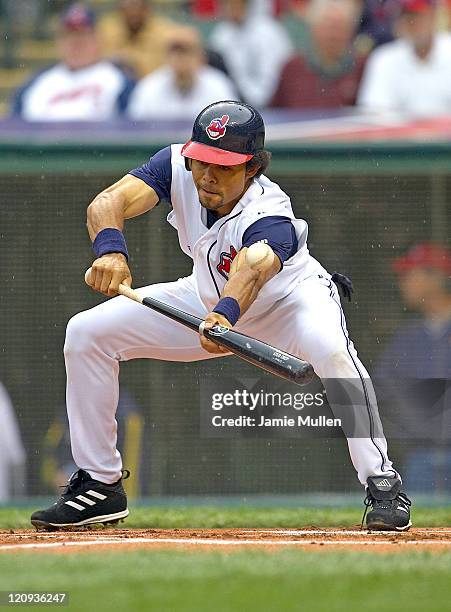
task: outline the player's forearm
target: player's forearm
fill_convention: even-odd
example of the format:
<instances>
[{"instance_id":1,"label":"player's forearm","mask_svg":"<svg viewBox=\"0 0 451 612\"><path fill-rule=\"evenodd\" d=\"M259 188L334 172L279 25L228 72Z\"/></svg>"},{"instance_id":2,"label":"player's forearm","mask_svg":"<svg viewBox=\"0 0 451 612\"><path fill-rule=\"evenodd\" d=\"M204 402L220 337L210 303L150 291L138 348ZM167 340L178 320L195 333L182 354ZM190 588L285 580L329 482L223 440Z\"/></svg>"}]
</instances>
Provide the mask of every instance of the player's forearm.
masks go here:
<instances>
[{"instance_id":1,"label":"player's forearm","mask_svg":"<svg viewBox=\"0 0 451 612\"><path fill-rule=\"evenodd\" d=\"M127 175L119 181L101 192L88 207L87 216L87 226L96 257L86 282L96 290L110 296L116 295L120 283L131 286L132 280L131 274L128 264L128 251L125 238L122 232L125 220L143 214L158 204L159 198L155 191L143 181L131 175Z\"/></svg>"},{"instance_id":2,"label":"player's forearm","mask_svg":"<svg viewBox=\"0 0 451 612\"><path fill-rule=\"evenodd\" d=\"M247 311L250 306L254 302L263 283L261 273L247 265L241 266L237 270L237 262L234 262L233 270L231 270L228 281L225 285L222 292L221 297L213 312L209 313L205 319L205 329L209 329L217 324L227 327L233 326L242 314ZM201 334L201 345L209 352L218 354L227 352L227 349L216 344L211 340ZM240 252L236 258L236 260L240 259L242 264L244 252ZM225 298L232 298L231 300L223 299Z\"/></svg>"},{"instance_id":3,"label":"player's forearm","mask_svg":"<svg viewBox=\"0 0 451 612\"><path fill-rule=\"evenodd\" d=\"M249 267L243 267L232 276L225 285L220 298L229 297L234 298L238 303L240 307L240 312L242 316L249 308L255 300L264 282L262 278L262 274L255 270Z\"/></svg>"},{"instance_id":4,"label":"player's forearm","mask_svg":"<svg viewBox=\"0 0 451 612\"><path fill-rule=\"evenodd\" d=\"M271 248L266 245L267 257L263 251L263 258L257 266L253 261L249 261L248 251L247 247L242 248L234 260L232 264L228 280L223 289L221 297L232 297L237 301L240 307L240 316L245 313L256 299L261 288L267 282L277 274L281 266L279 258L273 255ZM251 250L255 249L255 244ZM255 250L253 254L255 258Z\"/></svg>"},{"instance_id":5,"label":"player's forearm","mask_svg":"<svg viewBox=\"0 0 451 612\"><path fill-rule=\"evenodd\" d=\"M145 213L154 207L159 202L159 197L153 189L141 180L131 175L126 175L119 181L101 192L88 207L87 220L88 230L92 241L103 228L115 228L122 231L125 220Z\"/></svg>"},{"instance_id":6,"label":"player's forearm","mask_svg":"<svg viewBox=\"0 0 451 612\"><path fill-rule=\"evenodd\" d=\"M125 198L122 192L118 191L110 192L105 191L99 194L88 207L87 214L87 224L89 235L92 241L102 229L109 228L116 228L122 231L124 225L125 213Z\"/></svg>"}]
</instances>

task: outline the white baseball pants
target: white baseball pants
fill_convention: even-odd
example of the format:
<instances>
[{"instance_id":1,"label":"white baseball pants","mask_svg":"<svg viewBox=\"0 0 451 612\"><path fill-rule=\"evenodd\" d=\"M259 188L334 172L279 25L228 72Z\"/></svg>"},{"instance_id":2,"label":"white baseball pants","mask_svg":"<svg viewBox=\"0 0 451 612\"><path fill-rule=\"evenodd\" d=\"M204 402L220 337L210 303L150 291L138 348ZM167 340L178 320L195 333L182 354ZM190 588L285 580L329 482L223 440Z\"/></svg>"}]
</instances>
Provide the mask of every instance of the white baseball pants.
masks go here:
<instances>
[{"instance_id":1,"label":"white baseball pants","mask_svg":"<svg viewBox=\"0 0 451 612\"><path fill-rule=\"evenodd\" d=\"M106 483L113 483L121 477L122 460L116 446L117 424L115 418L119 392L119 362L139 358L186 362L218 357L203 350L196 333L125 297L119 296L74 316L68 324L64 351L67 375L67 404L73 457L77 466L89 472L93 478ZM312 364L317 375L323 379L362 379L362 401L364 389L372 388L371 381L348 336L336 286L329 279L315 275L301 282L290 295L275 303L270 313L261 318L237 324L236 329L298 356ZM350 456L361 483L365 484L369 476L397 476L387 455L387 444L380 427L378 437L347 438ZM155 298L203 318L208 313L196 293L192 276L173 282L152 285L137 290L141 295ZM372 418L379 419L377 412Z\"/></svg>"}]
</instances>

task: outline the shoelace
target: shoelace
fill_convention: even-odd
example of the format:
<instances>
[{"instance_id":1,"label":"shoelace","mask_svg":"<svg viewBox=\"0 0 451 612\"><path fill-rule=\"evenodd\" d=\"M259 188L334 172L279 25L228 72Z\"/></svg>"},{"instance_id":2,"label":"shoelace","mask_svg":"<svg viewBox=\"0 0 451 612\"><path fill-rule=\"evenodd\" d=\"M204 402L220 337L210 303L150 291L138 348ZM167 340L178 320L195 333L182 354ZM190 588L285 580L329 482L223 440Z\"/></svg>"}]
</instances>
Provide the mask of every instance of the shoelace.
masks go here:
<instances>
[{"instance_id":1,"label":"shoelace","mask_svg":"<svg viewBox=\"0 0 451 612\"><path fill-rule=\"evenodd\" d=\"M83 475L84 471L79 469L71 475L66 485L61 486L64 490L62 494L63 497L68 495L74 492L80 485L83 481L85 479Z\"/></svg>"},{"instance_id":2,"label":"shoelace","mask_svg":"<svg viewBox=\"0 0 451 612\"><path fill-rule=\"evenodd\" d=\"M397 497L396 500L401 501L405 506L410 507L412 504L411 500L402 492L400 492Z\"/></svg>"},{"instance_id":3,"label":"shoelace","mask_svg":"<svg viewBox=\"0 0 451 612\"><path fill-rule=\"evenodd\" d=\"M84 475L87 474L84 470L80 469L71 475L66 485L61 486L64 490L62 494L63 497L75 492L84 480L88 480L88 478ZM130 471L127 469L122 469L121 472L121 479L124 480L128 479L130 476Z\"/></svg>"},{"instance_id":4,"label":"shoelace","mask_svg":"<svg viewBox=\"0 0 451 612\"><path fill-rule=\"evenodd\" d=\"M378 501L380 502L385 501L391 503L400 502L406 506L407 508L411 506L412 502L403 492L398 493L398 495L392 500L378 500L372 496L372 494L368 492L364 500L365 510L361 522L360 530L364 529L364 521L366 517L369 508L373 503Z\"/></svg>"},{"instance_id":5,"label":"shoelace","mask_svg":"<svg viewBox=\"0 0 451 612\"><path fill-rule=\"evenodd\" d=\"M368 510L369 506L372 505L375 500L375 498L369 493L368 492L363 502L365 506L365 508L364 513L362 517L360 528L362 531L364 527L364 523Z\"/></svg>"}]
</instances>

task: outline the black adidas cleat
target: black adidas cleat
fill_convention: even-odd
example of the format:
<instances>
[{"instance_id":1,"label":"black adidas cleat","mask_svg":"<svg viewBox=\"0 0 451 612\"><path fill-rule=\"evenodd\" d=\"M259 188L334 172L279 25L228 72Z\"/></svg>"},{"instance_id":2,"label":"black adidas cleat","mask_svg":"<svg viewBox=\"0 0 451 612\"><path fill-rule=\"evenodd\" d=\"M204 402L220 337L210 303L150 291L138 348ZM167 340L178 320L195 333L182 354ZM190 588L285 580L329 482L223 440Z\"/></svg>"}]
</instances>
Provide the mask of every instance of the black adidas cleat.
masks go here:
<instances>
[{"instance_id":1,"label":"black adidas cleat","mask_svg":"<svg viewBox=\"0 0 451 612\"><path fill-rule=\"evenodd\" d=\"M129 473L126 469L122 478L114 484L109 485L92 479L89 473L79 468L70 478L60 499L47 509L34 512L31 517L31 523L39 530L52 530L77 528L96 523L113 524L128 516L127 499L122 483L123 479L128 478Z\"/></svg>"},{"instance_id":2,"label":"black adidas cleat","mask_svg":"<svg viewBox=\"0 0 451 612\"><path fill-rule=\"evenodd\" d=\"M371 531L406 531L411 527L410 512L411 501L401 490L401 482L397 478L381 477L369 477L367 480L367 495L364 501L366 507L362 522L362 527L366 515L366 528ZM373 508L367 513L369 506Z\"/></svg>"}]
</instances>

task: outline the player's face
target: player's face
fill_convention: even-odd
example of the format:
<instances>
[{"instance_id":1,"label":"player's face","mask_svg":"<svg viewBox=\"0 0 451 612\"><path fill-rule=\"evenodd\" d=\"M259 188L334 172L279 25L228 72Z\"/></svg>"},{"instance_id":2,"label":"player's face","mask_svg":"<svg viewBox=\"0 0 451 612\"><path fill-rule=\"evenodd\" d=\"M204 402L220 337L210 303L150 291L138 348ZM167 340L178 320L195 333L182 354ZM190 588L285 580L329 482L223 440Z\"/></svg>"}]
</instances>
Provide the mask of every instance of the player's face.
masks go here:
<instances>
[{"instance_id":1,"label":"player's face","mask_svg":"<svg viewBox=\"0 0 451 612\"><path fill-rule=\"evenodd\" d=\"M203 207L215 211L221 216L227 215L243 195L249 185L250 178L256 173L257 169L247 172L245 163L235 166L223 166L199 161L195 160L191 160L191 169L194 183L198 192L200 202Z\"/></svg>"}]
</instances>

